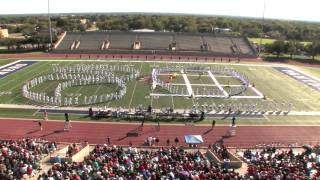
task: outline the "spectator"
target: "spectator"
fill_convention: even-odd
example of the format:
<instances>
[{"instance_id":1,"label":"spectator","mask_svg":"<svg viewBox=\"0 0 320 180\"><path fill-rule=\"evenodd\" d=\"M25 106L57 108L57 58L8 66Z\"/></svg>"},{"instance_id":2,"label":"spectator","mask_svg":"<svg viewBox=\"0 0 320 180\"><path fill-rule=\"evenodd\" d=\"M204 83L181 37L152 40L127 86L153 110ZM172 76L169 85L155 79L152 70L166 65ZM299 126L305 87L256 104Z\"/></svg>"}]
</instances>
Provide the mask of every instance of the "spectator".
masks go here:
<instances>
[{"instance_id":1,"label":"spectator","mask_svg":"<svg viewBox=\"0 0 320 180\"><path fill-rule=\"evenodd\" d=\"M217 165L211 162L200 152L188 152L183 149L174 147L168 148L161 148L155 151L141 150L139 151L135 148L130 147L126 150L121 147L112 146L114 147L97 145L91 153L85 159L83 163L65 163L53 165L51 170L46 174L40 176L52 179L133 179L239 179L241 176L233 171L225 171Z\"/></svg>"},{"instance_id":2,"label":"spectator","mask_svg":"<svg viewBox=\"0 0 320 180\"><path fill-rule=\"evenodd\" d=\"M176 147L178 145L179 141L178 137L176 137L174 141L175 141Z\"/></svg>"},{"instance_id":3,"label":"spectator","mask_svg":"<svg viewBox=\"0 0 320 180\"><path fill-rule=\"evenodd\" d=\"M39 141L32 139L21 139L23 140L12 141L14 140L6 141L0 141L0 179L22 179L34 176L35 174L39 172L40 168L40 160L56 149L57 145L53 142Z\"/></svg>"}]
</instances>

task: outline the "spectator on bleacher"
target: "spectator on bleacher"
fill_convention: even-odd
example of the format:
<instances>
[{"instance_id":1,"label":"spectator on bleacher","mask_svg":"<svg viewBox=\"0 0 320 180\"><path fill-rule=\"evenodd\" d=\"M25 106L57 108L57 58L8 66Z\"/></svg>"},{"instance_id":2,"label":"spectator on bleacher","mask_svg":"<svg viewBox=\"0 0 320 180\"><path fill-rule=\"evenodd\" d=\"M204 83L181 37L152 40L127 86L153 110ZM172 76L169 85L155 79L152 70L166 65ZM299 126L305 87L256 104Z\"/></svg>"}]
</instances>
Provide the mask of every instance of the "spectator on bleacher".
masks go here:
<instances>
[{"instance_id":1,"label":"spectator on bleacher","mask_svg":"<svg viewBox=\"0 0 320 180\"><path fill-rule=\"evenodd\" d=\"M254 151L249 150L243 151L243 157L249 164L247 176L251 176L255 178L264 179L315 179L316 177L320 177L320 164L316 161L315 157L319 154L319 147L314 147L310 152L304 151L297 154L294 154L292 149L286 150L283 149L277 150L273 147L267 147L263 149Z\"/></svg>"},{"instance_id":2,"label":"spectator on bleacher","mask_svg":"<svg viewBox=\"0 0 320 180\"><path fill-rule=\"evenodd\" d=\"M56 148L56 144L49 142L38 142L32 139L22 139L24 140L12 141L0 141L0 179L18 179L30 177L37 173L40 169L40 160L50 152Z\"/></svg>"},{"instance_id":3,"label":"spectator on bleacher","mask_svg":"<svg viewBox=\"0 0 320 180\"><path fill-rule=\"evenodd\" d=\"M87 158L81 163L71 163L55 164L47 175L42 175L42 177L47 176L54 179L61 179L62 176L65 179L134 179L215 179L226 179L239 178L240 176L236 173L232 171L224 171L219 166L212 163L199 152L192 153L176 147L166 148L161 148L156 151L143 150L139 151L135 148L130 147L126 150L120 147L110 147L106 145L103 146L97 145Z\"/></svg>"}]
</instances>

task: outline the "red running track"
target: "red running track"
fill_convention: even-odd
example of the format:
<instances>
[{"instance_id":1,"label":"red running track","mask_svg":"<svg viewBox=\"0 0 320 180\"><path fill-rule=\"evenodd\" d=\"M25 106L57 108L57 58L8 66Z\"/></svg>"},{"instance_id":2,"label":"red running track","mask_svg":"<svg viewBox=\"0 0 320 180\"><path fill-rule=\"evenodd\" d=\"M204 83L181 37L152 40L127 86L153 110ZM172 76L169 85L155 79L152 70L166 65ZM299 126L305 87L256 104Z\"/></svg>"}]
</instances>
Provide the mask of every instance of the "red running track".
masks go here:
<instances>
[{"instance_id":1,"label":"red running track","mask_svg":"<svg viewBox=\"0 0 320 180\"><path fill-rule=\"evenodd\" d=\"M228 146L232 146L243 147L255 145L255 144L279 142L285 144L290 144L298 142L299 144L310 143L319 143L320 137L320 126L237 126L237 133L235 137L225 137L229 127L225 126L216 126L212 131L210 126L172 125L161 125L159 132L156 125L144 125L141 136L135 137L126 137L127 132L135 129L140 125L134 124L120 124L98 123L94 123L72 122L72 127L70 131L63 131L64 122L50 121L43 122L43 131L39 131L38 123L30 120L5 120L0 120L0 139L17 139L26 137L41 138L62 142L74 142L87 141L92 144L101 144L106 143L106 137L110 135L112 144L123 145L128 145L130 141L136 146L143 145L144 141L150 136L158 136L160 140L159 145L166 145L166 140L170 138L171 144L176 136L180 139L180 145L186 145L182 142L185 134L203 135L205 143L202 145L207 147L207 145L223 138L224 143Z\"/></svg>"}]
</instances>

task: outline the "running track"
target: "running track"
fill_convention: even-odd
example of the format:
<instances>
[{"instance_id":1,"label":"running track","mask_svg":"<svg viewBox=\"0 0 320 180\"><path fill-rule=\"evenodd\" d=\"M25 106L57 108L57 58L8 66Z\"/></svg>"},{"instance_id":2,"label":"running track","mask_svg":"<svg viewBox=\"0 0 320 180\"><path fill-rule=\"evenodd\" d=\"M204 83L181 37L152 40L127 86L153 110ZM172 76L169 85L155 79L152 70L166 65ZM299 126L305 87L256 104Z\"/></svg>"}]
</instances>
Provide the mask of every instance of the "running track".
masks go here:
<instances>
[{"instance_id":1,"label":"running track","mask_svg":"<svg viewBox=\"0 0 320 180\"><path fill-rule=\"evenodd\" d=\"M139 137L126 137L127 132L137 128L139 125L135 124L95 123L72 122L72 126L73 126L69 132L63 131L64 122L50 121L43 122L44 127L43 131L39 131L38 124L31 120L24 120L2 119L0 122L0 139L17 139L25 137L41 138L61 142L76 142L87 141L92 144L101 144L106 143L106 137L110 135L112 144L123 145L128 145L130 141L136 146L141 146L148 136L158 136L160 140L159 145L166 145L166 141L169 137L171 144L176 136L180 139L180 145L184 145L184 135L190 134L199 135L203 135L205 143L203 146L207 146L209 144L221 139L225 135L228 130L228 126L216 126L212 131L210 126L175 125L161 125L160 130L156 131L156 125L144 125L142 133ZM285 144L289 144L297 142L300 144L309 143L319 143L320 139L320 126L237 126L237 136L223 139L225 144L232 147L242 147L251 146L256 144L278 142Z\"/></svg>"}]
</instances>

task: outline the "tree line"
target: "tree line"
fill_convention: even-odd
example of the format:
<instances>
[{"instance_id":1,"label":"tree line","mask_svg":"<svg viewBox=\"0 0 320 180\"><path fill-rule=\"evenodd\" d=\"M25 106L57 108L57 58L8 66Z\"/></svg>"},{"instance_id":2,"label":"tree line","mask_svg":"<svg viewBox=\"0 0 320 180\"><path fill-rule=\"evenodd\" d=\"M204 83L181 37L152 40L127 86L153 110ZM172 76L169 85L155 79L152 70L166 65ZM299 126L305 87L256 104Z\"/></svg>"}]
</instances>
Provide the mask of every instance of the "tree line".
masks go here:
<instances>
[{"instance_id":1,"label":"tree line","mask_svg":"<svg viewBox=\"0 0 320 180\"><path fill-rule=\"evenodd\" d=\"M278 40L264 46L264 52L267 53L271 53L276 54L278 58L279 58L281 54L288 54L290 55L290 59L292 59L293 55L306 55L311 56L314 61L316 55L320 54L320 41L314 41L305 45L302 43L295 41L289 41Z\"/></svg>"},{"instance_id":2,"label":"tree line","mask_svg":"<svg viewBox=\"0 0 320 180\"><path fill-rule=\"evenodd\" d=\"M232 30L227 34L238 35L243 35L249 37L265 37L277 39L281 41L285 44L285 40L290 42L307 41L311 42L320 40L320 23L296 21L272 20L265 20L263 28L261 19L230 17L211 16L171 15L159 15L137 14L119 14L115 15L109 14L88 14L86 15L61 15L52 17L52 23L54 39L60 34L65 31L85 31L89 29L94 28L101 30L116 30L127 31L135 29L141 29L145 28L152 29L159 31L188 32L215 33L222 33L217 28L227 28ZM25 41L16 40L12 39L0 41L0 44L12 44L12 42L33 44L36 47L42 47L46 45L49 39L48 26L48 18L45 16L2 16L0 19L0 27L9 29L9 33L22 33L25 38ZM81 23L81 19L87 19L86 23ZM270 45L264 49L270 50Z\"/></svg>"}]
</instances>

